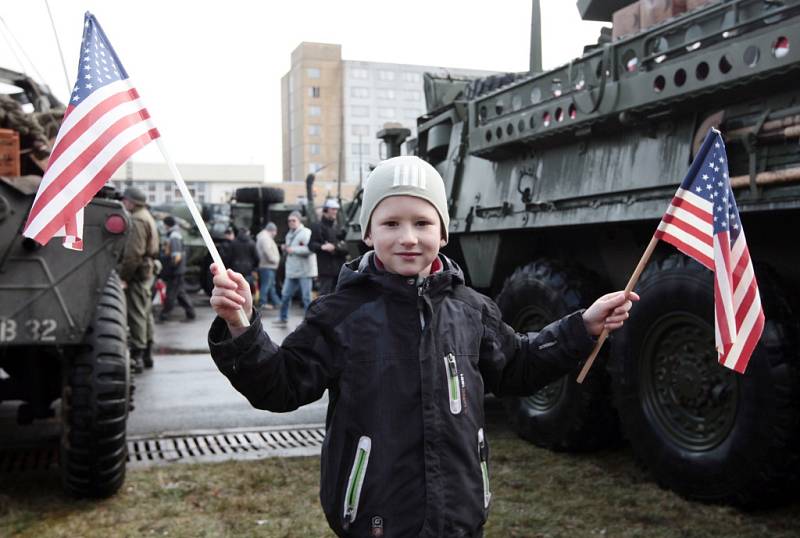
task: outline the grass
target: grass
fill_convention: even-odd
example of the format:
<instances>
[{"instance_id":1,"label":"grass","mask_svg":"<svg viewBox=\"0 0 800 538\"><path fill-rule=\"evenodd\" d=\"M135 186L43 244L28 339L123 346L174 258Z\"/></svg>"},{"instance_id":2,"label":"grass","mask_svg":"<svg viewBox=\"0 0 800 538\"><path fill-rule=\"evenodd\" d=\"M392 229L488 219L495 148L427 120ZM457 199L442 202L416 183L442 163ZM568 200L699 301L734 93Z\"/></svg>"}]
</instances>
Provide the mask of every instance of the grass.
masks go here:
<instances>
[{"instance_id":1,"label":"grass","mask_svg":"<svg viewBox=\"0 0 800 538\"><path fill-rule=\"evenodd\" d=\"M57 472L0 476L0 537L110 537L159 536L182 537L320 537L331 536L318 502L319 459L314 457L172 466L130 471L122 490L112 498L99 501L75 500L62 496ZM515 437L500 420L493 420L488 430L492 448L492 473L493 507L485 533L487 537L645 537L649 538L756 537L796 537L800 502L769 511L745 514L732 508L691 503L654 485L635 464L628 449L585 455L558 454L539 449Z\"/></svg>"}]
</instances>

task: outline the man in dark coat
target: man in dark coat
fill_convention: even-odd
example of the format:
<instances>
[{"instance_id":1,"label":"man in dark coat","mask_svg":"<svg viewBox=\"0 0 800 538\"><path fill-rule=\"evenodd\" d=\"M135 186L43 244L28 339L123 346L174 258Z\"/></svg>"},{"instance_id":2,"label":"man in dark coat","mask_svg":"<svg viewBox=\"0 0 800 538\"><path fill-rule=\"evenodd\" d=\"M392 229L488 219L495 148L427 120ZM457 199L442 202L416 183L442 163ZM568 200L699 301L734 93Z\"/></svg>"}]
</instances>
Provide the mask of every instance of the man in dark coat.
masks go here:
<instances>
[{"instance_id":1,"label":"man in dark coat","mask_svg":"<svg viewBox=\"0 0 800 538\"><path fill-rule=\"evenodd\" d=\"M341 236L341 230L336 220L339 208L338 202L334 199L327 199L323 206L321 220L312 226L312 234L308 248L317 255L318 273L318 287L319 295L324 295L332 292L336 286L336 281L343 264L346 260L347 250Z\"/></svg>"},{"instance_id":2,"label":"man in dark coat","mask_svg":"<svg viewBox=\"0 0 800 538\"><path fill-rule=\"evenodd\" d=\"M186 271L186 254L180 229L173 216L169 215L162 220L167 228L167 237L163 244L163 253L164 265L161 275L166 284L167 290L165 302L159 317L159 321L163 322L168 320L171 311L177 301L183 308L186 315L186 322L196 319L196 314L190 298L186 292L184 280Z\"/></svg>"},{"instance_id":3,"label":"man in dark coat","mask_svg":"<svg viewBox=\"0 0 800 538\"><path fill-rule=\"evenodd\" d=\"M229 245L227 249L227 262L229 268L243 275L252 286L254 279L254 273L258 267L259 259L255 242L246 228L240 228L235 238Z\"/></svg>"}]
</instances>

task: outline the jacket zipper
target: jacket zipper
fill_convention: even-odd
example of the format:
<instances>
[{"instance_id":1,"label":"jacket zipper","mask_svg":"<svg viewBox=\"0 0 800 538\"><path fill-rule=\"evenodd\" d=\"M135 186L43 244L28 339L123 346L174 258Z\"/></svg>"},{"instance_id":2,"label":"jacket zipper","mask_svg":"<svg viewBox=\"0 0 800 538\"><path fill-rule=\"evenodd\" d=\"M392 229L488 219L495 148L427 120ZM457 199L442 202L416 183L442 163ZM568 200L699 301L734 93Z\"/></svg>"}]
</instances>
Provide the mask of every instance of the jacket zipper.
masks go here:
<instances>
[{"instance_id":1,"label":"jacket zipper","mask_svg":"<svg viewBox=\"0 0 800 538\"><path fill-rule=\"evenodd\" d=\"M449 400L450 409L451 413L455 415L461 413L462 409L462 404L460 382L458 371L456 358L453 353L449 353L444 358L445 365L447 376L447 380Z\"/></svg>"},{"instance_id":2,"label":"jacket zipper","mask_svg":"<svg viewBox=\"0 0 800 538\"><path fill-rule=\"evenodd\" d=\"M484 437L484 432L481 427L478 431L478 450L484 495L484 509L488 508L491 497L491 494L489 486L488 463L488 453Z\"/></svg>"},{"instance_id":3,"label":"jacket zipper","mask_svg":"<svg viewBox=\"0 0 800 538\"><path fill-rule=\"evenodd\" d=\"M354 463L349 476L344 502L344 529L346 530L356 518L361 491L365 476L371 449L371 439L363 435L359 440L356 452Z\"/></svg>"}]
</instances>

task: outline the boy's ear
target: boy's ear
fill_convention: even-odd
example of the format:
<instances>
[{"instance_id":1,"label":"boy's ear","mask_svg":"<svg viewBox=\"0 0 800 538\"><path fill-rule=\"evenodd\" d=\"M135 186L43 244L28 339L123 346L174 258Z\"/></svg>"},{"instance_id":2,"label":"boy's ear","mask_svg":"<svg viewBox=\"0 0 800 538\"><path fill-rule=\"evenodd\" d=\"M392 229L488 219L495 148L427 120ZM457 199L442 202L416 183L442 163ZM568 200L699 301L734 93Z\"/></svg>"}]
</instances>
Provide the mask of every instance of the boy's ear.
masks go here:
<instances>
[{"instance_id":1,"label":"boy's ear","mask_svg":"<svg viewBox=\"0 0 800 538\"><path fill-rule=\"evenodd\" d=\"M369 247L372 248L374 243L369 232L368 231L364 239L363 238L364 243Z\"/></svg>"},{"instance_id":2,"label":"boy's ear","mask_svg":"<svg viewBox=\"0 0 800 538\"><path fill-rule=\"evenodd\" d=\"M440 248L442 248L447 245L447 240L443 238L441 239L440 240Z\"/></svg>"}]
</instances>

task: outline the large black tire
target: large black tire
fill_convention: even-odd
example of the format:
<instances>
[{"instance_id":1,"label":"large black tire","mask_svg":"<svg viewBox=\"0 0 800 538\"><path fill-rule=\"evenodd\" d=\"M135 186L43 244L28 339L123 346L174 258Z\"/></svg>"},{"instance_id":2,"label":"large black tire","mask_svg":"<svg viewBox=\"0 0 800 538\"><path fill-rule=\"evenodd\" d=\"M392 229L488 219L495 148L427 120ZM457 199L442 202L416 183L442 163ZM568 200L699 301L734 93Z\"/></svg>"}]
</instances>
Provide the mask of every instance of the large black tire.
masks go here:
<instances>
[{"instance_id":1,"label":"large black tire","mask_svg":"<svg viewBox=\"0 0 800 538\"><path fill-rule=\"evenodd\" d=\"M235 194L236 201L242 203L264 203L268 204L275 203L282 203L284 200L284 193L283 189L266 187L244 187L236 189Z\"/></svg>"},{"instance_id":2,"label":"large black tire","mask_svg":"<svg viewBox=\"0 0 800 538\"><path fill-rule=\"evenodd\" d=\"M756 271L766 320L765 330L743 376L718 365L714 341L713 276L706 268L678 253L651 265L643 276L638 290L641 300L614 342L613 387L623 429L636 455L660 485L691 499L753 507L769 505L784 495L786 486L796 482L800 431L800 385L798 381L797 324L771 271Z\"/></svg>"},{"instance_id":3,"label":"large black tire","mask_svg":"<svg viewBox=\"0 0 800 538\"><path fill-rule=\"evenodd\" d=\"M129 395L130 377L126 336L126 309L124 295L118 275L112 272L101 295L91 324L87 331L81 350L65 360L62 400L62 429L60 459L62 481L66 492L81 497L107 497L115 493L124 482L127 453L126 424L129 408Z\"/></svg>"},{"instance_id":4,"label":"large black tire","mask_svg":"<svg viewBox=\"0 0 800 538\"><path fill-rule=\"evenodd\" d=\"M611 445L620 440L617 416L611 405L609 376L605 370L602 356L581 385L576 382L576 375L568 375L526 398L505 398L505 404L512 427L521 437L537 445L554 450L591 450ZM507 280L496 301L505 321L520 332L535 332L549 323L590 304L599 294L595 289L597 277L573 268L566 268L553 261L538 261L517 269Z\"/></svg>"}]
</instances>

